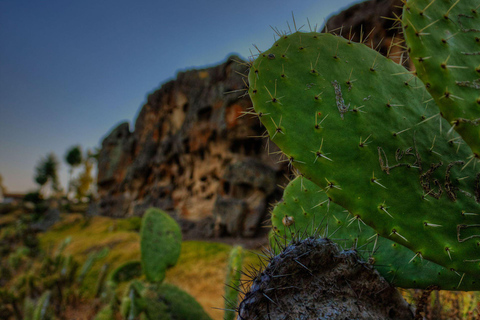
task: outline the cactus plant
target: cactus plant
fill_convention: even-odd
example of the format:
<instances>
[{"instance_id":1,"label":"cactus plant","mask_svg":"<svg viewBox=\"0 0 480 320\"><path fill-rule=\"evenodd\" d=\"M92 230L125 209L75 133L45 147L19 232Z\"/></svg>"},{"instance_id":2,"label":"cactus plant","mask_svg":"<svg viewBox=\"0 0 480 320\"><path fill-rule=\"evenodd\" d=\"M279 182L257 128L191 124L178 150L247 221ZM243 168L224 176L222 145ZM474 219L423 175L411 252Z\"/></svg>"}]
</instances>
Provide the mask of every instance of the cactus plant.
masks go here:
<instances>
[{"instance_id":1,"label":"cactus plant","mask_svg":"<svg viewBox=\"0 0 480 320\"><path fill-rule=\"evenodd\" d=\"M141 227L141 266L139 261L130 261L115 269L108 277L108 283L113 286L123 281L129 280L135 277L140 277L142 269L147 281L145 282L135 279L130 281L121 300L120 312L124 319L135 319L139 317L143 319L211 319L193 297L175 286L168 284L162 284L166 270L176 264L181 251L181 234L179 226L167 213L155 208L149 208L143 217Z\"/></svg>"},{"instance_id":2,"label":"cactus plant","mask_svg":"<svg viewBox=\"0 0 480 320\"><path fill-rule=\"evenodd\" d=\"M477 243L475 232L478 220L479 180L473 166L468 163L472 151L457 136L447 137L448 123L440 117L436 107L422 103L428 95L420 81L404 68L362 44L357 44L343 38L327 34L297 32L289 35L283 34L270 50L260 53L251 66L249 76L249 93L255 109L271 138L283 151L284 159L323 189L328 195L328 200L341 205L359 219L374 228L378 234L407 247L429 260L459 272L479 274L480 247Z\"/></svg>"},{"instance_id":3,"label":"cactus plant","mask_svg":"<svg viewBox=\"0 0 480 320\"><path fill-rule=\"evenodd\" d=\"M234 320L238 301L238 289L240 285L240 281L243 261L243 248L240 246L236 246L231 250L229 258L227 273L225 292L225 307L224 320Z\"/></svg>"},{"instance_id":4,"label":"cactus plant","mask_svg":"<svg viewBox=\"0 0 480 320\"><path fill-rule=\"evenodd\" d=\"M128 261L118 267L109 274L108 280L114 283L118 283L126 281L130 281L142 275L142 267L140 261Z\"/></svg>"},{"instance_id":5,"label":"cactus plant","mask_svg":"<svg viewBox=\"0 0 480 320\"><path fill-rule=\"evenodd\" d=\"M142 265L145 275L150 282L160 282L164 279L166 270L177 262L181 249L181 233L178 225L169 215L158 209L152 208L147 210L144 216L140 233L141 237L141 256Z\"/></svg>"},{"instance_id":6,"label":"cactus plant","mask_svg":"<svg viewBox=\"0 0 480 320\"><path fill-rule=\"evenodd\" d=\"M187 293L175 286L167 283L159 284L151 284L145 288L145 292L141 295L145 298L145 310L146 318L150 320L163 319L174 319L197 320L209 320L210 318L197 301Z\"/></svg>"},{"instance_id":7,"label":"cactus plant","mask_svg":"<svg viewBox=\"0 0 480 320\"><path fill-rule=\"evenodd\" d=\"M439 1L425 0L410 0L404 5L403 17L404 33L411 59L416 69L416 73L423 82L429 93L440 109L442 115L462 137L465 142L471 147L477 161L480 155L480 55L478 3L466 0L462 1L450 0ZM424 101L431 99L428 95Z\"/></svg>"}]
</instances>

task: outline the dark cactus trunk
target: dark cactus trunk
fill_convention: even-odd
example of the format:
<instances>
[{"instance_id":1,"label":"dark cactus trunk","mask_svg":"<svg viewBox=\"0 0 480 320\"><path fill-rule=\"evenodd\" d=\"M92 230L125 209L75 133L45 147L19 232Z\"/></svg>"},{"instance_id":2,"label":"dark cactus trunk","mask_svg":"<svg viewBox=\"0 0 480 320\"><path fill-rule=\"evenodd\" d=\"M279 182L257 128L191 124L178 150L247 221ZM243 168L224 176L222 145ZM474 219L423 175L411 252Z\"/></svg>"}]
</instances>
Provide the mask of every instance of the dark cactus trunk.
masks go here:
<instances>
[{"instance_id":1,"label":"dark cactus trunk","mask_svg":"<svg viewBox=\"0 0 480 320\"><path fill-rule=\"evenodd\" d=\"M372 266L361 260L355 251L351 250L340 251L337 245L328 239L316 239L310 238L293 244L285 248L282 253L272 258L265 270L252 279L252 286L240 305L238 319L373 319L414 319L414 314L412 308L402 297L400 293L383 278L377 272Z\"/></svg>"}]
</instances>

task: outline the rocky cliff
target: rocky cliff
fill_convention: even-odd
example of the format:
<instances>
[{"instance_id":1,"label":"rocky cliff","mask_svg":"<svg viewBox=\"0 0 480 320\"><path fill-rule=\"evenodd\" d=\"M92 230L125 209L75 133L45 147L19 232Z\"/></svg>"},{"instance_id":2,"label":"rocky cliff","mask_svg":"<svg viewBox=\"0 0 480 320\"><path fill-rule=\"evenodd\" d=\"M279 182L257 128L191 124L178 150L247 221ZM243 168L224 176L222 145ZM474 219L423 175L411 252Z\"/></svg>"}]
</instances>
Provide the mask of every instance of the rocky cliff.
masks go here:
<instances>
[{"instance_id":1,"label":"rocky cliff","mask_svg":"<svg viewBox=\"0 0 480 320\"><path fill-rule=\"evenodd\" d=\"M408 56L402 47L404 40L400 22L398 18L401 17L403 4L402 0L371 0L358 3L329 18L325 25L323 32L331 32L342 36L356 42L362 42L397 62L407 63Z\"/></svg>"},{"instance_id":2,"label":"rocky cliff","mask_svg":"<svg viewBox=\"0 0 480 320\"><path fill-rule=\"evenodd\" d=\"M103 141L98 164L98 190L100 198L97 212L103 215L118 217L140 215L150 206L159 207L172 213L182 224L185 232L193 232L200 236L218 236L229 235L252 237L260 230L261 224L267 218L268 204L282 197L278 185L283 185L288 171L285 163L277 163L278 157L268 153L275 153L276 147L265 139L259 138L264 132L258 119L252 115L240 116L252 107L248 97L242 96L242 92L226 93L245 88L245 84L240 74L246 72L247 67L236 62L241 59L231 56L226 62L210 68L179 73L176 79L165 84L158 90L149 95L147 101L141 110L133 128L127 123L120 124ZM379 44L380 51L385 54L389 51L394 36L401 39L393 21L381 18L400 14L401 0L372 0L354 6L329 19L326 24L328 29L359 41L361 32L363 41L373 27L369 38L375 48ZM398 61L403 53L394 47L389 54Z\"/></svg>"},{"instance_id":3,"label":"rocky cliff","mask_svg":"<svg viewBox=\"0 0 480 320\"><path fill-rule=\"evenodd\" d=\"M180 72L176 79L165 84L158 90L149 95L146 103L141 110L131 131L128 123L121 123L104 139L99 157L98 170L99 213L106 216L122 217L142 214L147 207L154 206L175 213L186 229L196 226L204 235L237 235L249 237L255 235L262 221L266 219L268 203L279 198L280 194L277 184L283 184L285 168L275 162L274 157L268 155L267 140L260 138L264 130L255 116L248 115L241 117L242 113L252 107L251 102L241 92L227 93L245 88L245 84L240 73L245 72L246 67L236 62L240 58L230 57L226 62L208 69Z\"/></svg>"}]
</instances>

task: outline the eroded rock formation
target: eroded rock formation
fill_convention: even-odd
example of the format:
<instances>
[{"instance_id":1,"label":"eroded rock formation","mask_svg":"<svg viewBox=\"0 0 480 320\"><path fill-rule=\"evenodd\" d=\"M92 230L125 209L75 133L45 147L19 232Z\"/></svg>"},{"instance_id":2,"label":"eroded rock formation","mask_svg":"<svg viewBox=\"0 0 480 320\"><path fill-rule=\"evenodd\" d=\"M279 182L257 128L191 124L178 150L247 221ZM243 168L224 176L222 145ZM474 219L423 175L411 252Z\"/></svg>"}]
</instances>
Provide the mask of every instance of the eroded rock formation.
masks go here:
<instances>
[{"instance_id":1,"label":"eroded rock formation","mask_svg":"<svg viewBox=\"0 0 480 320\"><path fill-rule=\"evenodd\" d=\"M328 31L342 36L355 42L362 42L385 55L398 63L400 62L407 63L408 56L403 48L403 36L400 23L396 19L401 16L403 4L401 0L371 0L358 3L329 18L322 32Z\"/></svg>"},{"instance_id":2,"label":"eroded rock formation","mask_svg":"<svg viewBox=\"0 0 480 320\"><path fill-rule=\"evenodd\" d=\"M254 236L260 225L267 217L268 203L281 197L277 184L283 184L285 165L276 163L276 157L268 156L267 140L253 137L262 135L264 130L255 115L240 116L252 106L250 100L240 92L227 94L227 92L246 88L241 75L247 68L233 60L240 61L238 57L231 57L224 63L208 69L187 71L179 73L176 80L170 81L149 96L138 117L131 132L128 123L121 123L104 139L99 157L98 188L100 199L99 214L118 217L142 214L147 207L154 206L174 213L187 229L199 224L205 235L223 235ZM276 147L270 144L270 150Z\"/></svg>"}]
</instances>

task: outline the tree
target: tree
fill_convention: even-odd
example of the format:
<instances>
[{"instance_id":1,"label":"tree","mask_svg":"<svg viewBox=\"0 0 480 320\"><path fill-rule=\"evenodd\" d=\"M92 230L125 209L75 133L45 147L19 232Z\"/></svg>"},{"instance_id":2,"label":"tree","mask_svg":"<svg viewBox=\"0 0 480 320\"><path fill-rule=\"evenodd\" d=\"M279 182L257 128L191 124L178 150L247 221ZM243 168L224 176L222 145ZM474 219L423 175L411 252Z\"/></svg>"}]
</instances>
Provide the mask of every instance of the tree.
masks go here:
<instances>
[{"instance_id":1,"label":"tree","mask_svg":"<svg viewBox=\"0 0 480 320\"><path fill-rule=\"evenodd\" d=\"M3 177L0 173L0 202L2 202L4 197L4 195L6 192L7 191L3 184Z\"/></svg>"},{"instance_id":2,"label":"tree","mask_svg":"<svg viewBox=\"0 0 480 320\"><path fill-rule=\"evenodd\" d=\"M40 186L41 191L47 184L49 181L51 184L52 190L58 193L61 189L58 178L58 173L57 175L58 167L59 163L55 154L50 152L46 157L41 159L37 165L35 169L36 173L34 177L35 182L37 182Z\"/></svg>"},{"instance_id":3,"label":"tree","mask_svg":"<svg viewBox=\"0 0 480 320\"><path fill-rule=\"evenodd\" d=\"M67 152L65 156L65 160L70 167L69 172L69 178L67 192L67 196L71 189L72 185L71 184L73 171L75 167L78 167L82 162L82 157L83 159L81 148L78 144L77 146L74 146L67 150Z\"/></svg>"},{"instance_id":4,"label":"tree","mask_svg":"<svg viewBox=\"0 0 480 320\"><path fill-rule=\"evenodd\" d=\"M87 159L84 160L84 171L80 173L80 174L76 182L77 197L80 199L84 198L84 197L88 196L92 183L95 180L92 176L93 164L91 160L87 158Z\"/></svg>"}]
</instances>

